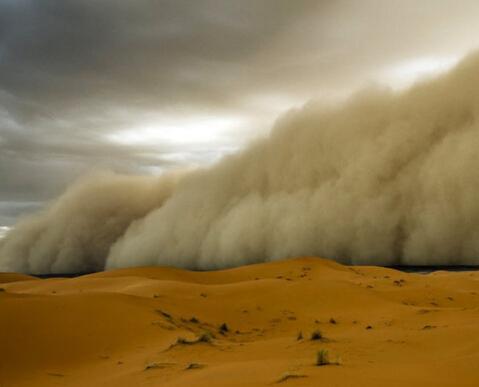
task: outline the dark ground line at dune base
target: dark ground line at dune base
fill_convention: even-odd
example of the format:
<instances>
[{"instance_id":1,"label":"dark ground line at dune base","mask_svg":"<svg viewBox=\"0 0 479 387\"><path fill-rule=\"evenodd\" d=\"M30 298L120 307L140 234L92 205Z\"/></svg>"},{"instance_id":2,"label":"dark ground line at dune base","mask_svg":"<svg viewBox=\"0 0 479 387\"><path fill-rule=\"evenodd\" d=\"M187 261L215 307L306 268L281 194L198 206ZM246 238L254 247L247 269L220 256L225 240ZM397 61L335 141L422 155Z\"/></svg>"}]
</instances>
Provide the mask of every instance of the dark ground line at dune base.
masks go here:
<instances>
[{"instance_id":1,"label":"dark ground line at dune base","mask_svg":"<svg viewBox=\"0 0 479 387\"><path fill-rule=\"evenodd\" d=\"M479 265L453 265L449 266L445 265L419 266L395 265L391 266L382 266L404 272L410 273L427 274L436 271L447 271L454 272L471 271L475 271L479 270ZM43 274L29 274L42 279L55 278L72 278L90 274L92 274L95 272L85 272L81 273L65 273Z\"/></svg>"}]
</instances>

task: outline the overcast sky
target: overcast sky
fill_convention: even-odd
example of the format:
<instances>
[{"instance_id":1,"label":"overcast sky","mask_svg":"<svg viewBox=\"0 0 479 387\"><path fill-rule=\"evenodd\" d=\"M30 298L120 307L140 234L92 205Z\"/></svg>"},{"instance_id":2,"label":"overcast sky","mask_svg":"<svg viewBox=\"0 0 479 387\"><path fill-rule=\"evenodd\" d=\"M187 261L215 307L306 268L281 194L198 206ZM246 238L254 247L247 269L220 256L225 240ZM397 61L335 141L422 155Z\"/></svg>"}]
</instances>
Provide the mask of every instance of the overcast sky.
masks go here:
<instances>
[{"instance_id":1,"label":"overcast sky","mask_svg":"<svg viewBox=\"0 0 479 387\"><path fill-rule=\"evenodd\" d=\"M306 0L134 0L0 0L0 225L11 225L19 214L31 211L60 192L74 178L90 169L105 168L131 173L158 173L177 166L206 164L229 152L233 152L250 139L267 133L278 114L313 99L326 100L343 98L359 88L378 82L396 88L405 87L419 76L445 70L468 52L479 47L479 1L403 0L310 1Z\"/></svg>"}]
</instances>

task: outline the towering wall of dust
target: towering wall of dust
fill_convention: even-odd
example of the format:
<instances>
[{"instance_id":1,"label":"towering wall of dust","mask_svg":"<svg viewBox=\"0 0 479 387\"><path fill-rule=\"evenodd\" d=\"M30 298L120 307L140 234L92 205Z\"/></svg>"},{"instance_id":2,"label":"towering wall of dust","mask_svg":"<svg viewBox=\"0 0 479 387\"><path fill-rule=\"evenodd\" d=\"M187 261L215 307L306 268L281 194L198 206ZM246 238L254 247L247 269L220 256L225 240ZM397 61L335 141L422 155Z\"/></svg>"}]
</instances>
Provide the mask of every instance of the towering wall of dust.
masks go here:
<instances>
[{"instance_id":1,"label":"towering wall of dust","mask_svg":"<svg viewBox=\"0 0 479 387\"><path fill-rule=\"evenodd\" d=\"M80 182L44 212L22 222L5 240L0 248L0 267L22 271L49 270L65 271L87 267L101 268L103 264L108 268L143 265L171 265L190 268L219 268L302 255L318 255L346 262L376 264L479 264L479 55L468 58L446 76L420 84L400 95L382 91L364 91L340 107L325 110L311 103L299 111L290 112L277 123L269 137L252 145L240 153L226 158L211 168L190 173L176 183L170 180L166 186L155 179L112 177L117 182L105 187L94 179Z\"/></svg>"},{"instance_id":2,"label":"towering wall of dust","mask_svg":"<svg viewBox=\"0 0 479 387\"><path fill-rule=\"evenodd\" d=\"M122 235L133 220L140 218L159 205L172 194L179 175L167 175L160 178L121 176L106 172L95 174L81 179L72 186L55 202L41 212L21 220L7 236L0 241L0 271L11 271L31 273L63 273L102 270L111 245Z\"/></svg>"},{"instance_id":3,"label":"towering wall of dust","mask_svg":"<svg viewBox=\"0 0 479 387\"><path fill-rule=\"evenodd\" d=\"M341 107L328 111L310 105L285 117L277 124L269 138L203 172L190 175L181 182L175 193L164 205L133 225L111 249L107 263L109 268L136 265L165 264L194 268L215 268L301 255L319 255L347 262L385 264L401 261L408 264L449 263L479 263L479 56L467 60L447 76L418 86L400 96L383 92L363 92Z\"/></svg>"}]
</instances>

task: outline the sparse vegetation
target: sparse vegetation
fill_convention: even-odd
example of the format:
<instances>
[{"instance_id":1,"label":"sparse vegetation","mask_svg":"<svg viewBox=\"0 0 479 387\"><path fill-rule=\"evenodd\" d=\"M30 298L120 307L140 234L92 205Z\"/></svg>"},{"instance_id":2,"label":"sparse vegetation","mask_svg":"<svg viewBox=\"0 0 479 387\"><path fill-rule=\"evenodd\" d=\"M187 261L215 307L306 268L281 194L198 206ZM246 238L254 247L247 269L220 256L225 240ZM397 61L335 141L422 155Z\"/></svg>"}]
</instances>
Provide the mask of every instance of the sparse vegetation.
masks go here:
<instances>
[{"instance_id":1,"label":"sparse vegetation","mask_svg":"<svg viewBox=\"0 0 479 387\"><path fill-rule=\"evenodd\" d=\"M175 344L171 345L173 346L178 345L189 345L199 343L210 343L212 342L214 337L210 332L207 331L205 332L193 339L187 339L181 336L177 338Z\"/></svg>"},{"instance_id":2,"label":"sparse vegetation","mask_svg":"<svg viewBox=\"0 0 479 387\"><path fill-rule=\"evenodd\" d=\"M221 324L219 328L219 332L224 335L226 333L229 331L229 328L227 324L226 323L222 323L224 324Z\"/></svg>"},{"instance_id":3,"label":"sparse vegetation","mask_svg":"<svg viewBox=\"0 0 479 387\"><path fill-rule=\"evenodd\" d=\"M337 324L337 321L333 318L331 317L329 321L330 324Z\"/></svg>"},{"instance_id":4,"label":"sparse vegetation","mask_svg":"<svg viewBox=\"0 0 479 387\"><path fill-rule=\"evenodd\" d=\"M199 320L195 317L191 317L189 321L192 323L196 323L195 324L199 323Z\"/></svg>"},{"instance_id":5,"label":"sparse vegetation","mask_svg":"<svg viewBox=\"0 0 479 387\"><path fill-rule=\"evenodd\" d=\"M310 340L311 339L312 341L321 340L323 339L323 336L321 332L322 331L316 330L312 332Z\"/></svg>"},{"instance_id":6,"label":"sparse vegetation","mask_svg":"<svg viewBox=\"0 0 479 387\"><path fill-rule=\"evenodd\" d=\"M186 367L185 369L188 370L199 369L204 368L204 365L197 363L189 363Z\"/></svg>"},{"instance_id":7,"label":"sparse vegetation","mask_svg":"<svg viewBox=\"0 0 479 387\"><path fill-rule=\"evenodd\" d=\"M150 363L146 365L144 370L146 371L147 370L162 368L159 363Z\"/></svg>"},{"instance_id":8,"label":"sparse vegetation","mask_svg":"<svg viewBox=\"0 0 479 387\"><path fill-rule=\"evenodd\" d=\"M335 361L331 361L329 354L329 351L326 349L320 349L317 353L315 366L337 365L341 365L342 363L341 359L338 356Z\"/></svg>"},{"instance_id":9,"label":"sparse vegetation","mask_svg":"<svg viewBox=\"0 0 479 387\"><path fill-rule=\"evenodd\" d=\"M287 372L281 376L277 381L276 383L281 383L286 381L290 379L293 379L304 378L308 376L303 374L298 374Z\"/></svg>"},{"instance_id":10,"label":"sparse vegetation","mask_svg":"<svg viewBox=\"0 0 479 387\"><path fill-rule=\"evenodd\" d=\"M193 339L187 339L183 337L178 337L175 343L170 346L170 348L171 348L177 345L192 345L198 343L211 343L214 337L214 336L211 332L207 331L205 331L195 338Z\"/></svg>"},{"instance_id":11,"label":"sparse vegetation","mask_svg":"<svg viewBox=\"0 0 479 387\"><path fill-rule=\"evenodd\" d=\"M192 341L185 339L187 338L182 337L178 337L176 341L176 344L192 344L196 341Z\"/></svg>"},{"instance_id":12,"label":"sparse vegetation","mask_svg":"<svg viewBox=\"0 0 479 387\"><path fill-rule=\"evenodd\" d=\"M332 364L329 359L329 351L326 349L320 349L316 355L316 365L319 367Z\"/></svg>"},{"instance_id":13,"label":"sparse vegetation","mask_svg":"<svg viewBox=\"0 0 479 387\"><path fill-rule=\"evenodd\" d=\"M298 341L303 340L303 335L302 331L300 331L297 336L297 339Z\"/></svg>"},{"instance_id":14,"label":"sparse vegetation","mask_svg":"<svg viewBox=\"0 0 479 387\"><path fill-rule=\"evenodd\" d=\"M322 366L331 364L329 358L329 354L328 350L324 349L322 349L317 352L316 365L317 366Z\"/></svg>"},{"instance_id":15,"label":"sparse vegetation","mask_svg":"<svg viewBox=\"0 0 479 387\"><path fill-rule=\"evenodd\" d=\"M170 319L173 317L168 313L167 312L160 310L162 309L156 309L156 312L163 316L164 317L168 319Z\"/></svg>"},{"instance_id":16,"label":"sparse vegetation","mask_svg":"<svg viewBox=\"0 0 479 387\"><path fill-rule=\"evenodd\" d=\"M144 369L144 371L156 369L161 369L173 366L175 364L173 363L163 363L154 362L147 364ZM122 362L118 362L117 364L123 364Z\"/></svg>"},{"instance_id":17,"label":"sparse vegetation","mask_svg":"<svg viewBox=\"0 0 479 387\"><path fill-rule=\"evenodd\" d=\"M214 337L210 332L205 332L195 338L191 339L188 339L184 337L177 337L176 341L169 346L166 350L169 350L177 346L186 345L192 345L200 343L212 343L212 341Z\"/></svg>"},{"instance_id":18,"label":"sparse vegetation","mask_svg":"<svg viewBox=\"0 0 479 387\"><path fill-rule=\"evenodd\" d=\"M206 331L207 332L203 332L199 337L197 341L199 342L210 343L211 343L213 339L213 335L210 332Z\"/></svg>"}]
</instances>

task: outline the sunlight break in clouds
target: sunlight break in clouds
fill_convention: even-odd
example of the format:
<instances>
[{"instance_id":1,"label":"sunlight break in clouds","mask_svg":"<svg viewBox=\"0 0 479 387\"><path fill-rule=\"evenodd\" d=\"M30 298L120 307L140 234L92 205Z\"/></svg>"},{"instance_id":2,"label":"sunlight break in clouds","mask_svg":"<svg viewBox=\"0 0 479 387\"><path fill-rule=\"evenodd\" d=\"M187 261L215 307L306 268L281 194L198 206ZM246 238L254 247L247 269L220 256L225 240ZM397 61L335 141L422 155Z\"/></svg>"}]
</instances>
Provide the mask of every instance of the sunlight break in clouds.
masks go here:
<instances>
[{"instance_id":1,"label":"sunlight break in clouds","mask_svg":"<svg viewBox=\"0 0 479 387\"><path fill-rule=\"evenodd\" d=\"M401 62L390 67L385 70L381 78L386 83L397 89L403 89L409 87L415 82L421 78L434 76L444 72L452 68L459 61L460 57L420 57Z\"/></svg>"},{"instance_id":2,"label":"sunlight break in clouds","mask_svg":"<svg viewBox=\"0 0 479 387\"><path fill-rule=\"evenodd\" d=\"M4 238L6 236L10 229L10 227L4 226L0 226L0 239Z\"/></svg>"},{"instance_id":3,"label":"sunlight break in clouds","mask_svg":"<svg viewBox=\"0 0 479 387\"><path fill-rule=\"evenodd\" d=\"M200 143L217 142L244 124L244 118L236 116L202 115L190 117L171 117L167 118L159 117L153 117L147 122L143 122L132 128L112 133L106 136L109 140L121 143L127 145L142 145L154 143L166 143L182 145Z\"/></svg>"}]
</instances>

